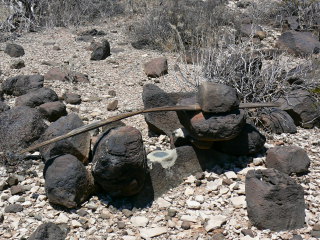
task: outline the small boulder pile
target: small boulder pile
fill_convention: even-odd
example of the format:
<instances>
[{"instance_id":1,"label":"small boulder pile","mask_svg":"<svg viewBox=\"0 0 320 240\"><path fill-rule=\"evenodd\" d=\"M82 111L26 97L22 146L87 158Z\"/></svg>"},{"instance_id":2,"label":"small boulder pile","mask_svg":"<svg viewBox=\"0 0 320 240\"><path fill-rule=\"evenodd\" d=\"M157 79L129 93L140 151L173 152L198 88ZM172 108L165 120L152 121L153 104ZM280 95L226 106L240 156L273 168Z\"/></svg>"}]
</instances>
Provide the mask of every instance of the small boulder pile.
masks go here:
<instances>
[{"instance_id":1,"label":"small boulder pile","mask_svg":"<svg viewBox=\"0 0 320 240\"><path fill-rule=\"evenodd\" d=\"M15 153L24 148L26 148L38 141L44 141L68 132L84 125L84 124L77 114L68 114L64 103L60 101L55 91L49 88L43 87L44 79L43 75L20 75L6 79L2 84L1 99L4 94L16 96L15 102L15 106L11 109L3 103L3 107L0 113L0 132L1 136L0 143L0 161L11 168L10 172L24 160L22 156L17 156L11 152ZM69 208L74 207L86 200L94 190L94 182L90 171L87 170L83 163L87 164L89 160L90 144L90 133L83 133L83 134L46 146L40 149L41 156L45 162L45 168L44 172L45 180L45 187L48 198L51 203L58 204ZM45 119L53 123L48 126Z\"/></svg>"},{"instance_id":2,"label":"small boulder pile","mask_svg":"<svg viewBox=\"0 0 320 240\"><path fill-rule=\"evenodd\" d=\"M148 85L144 88L143 97L145 107L159 107L159 104L163 106L177 103L182 106L187 105L200 104L202 111L179 111L176 113L169 112L159 113L152 113L146 114L146 120L151 130L158 129L167 134L170 130L169 137L175 129L175 140L176 146L181 146L180 143L191 142L197 149L215 149L221 152L233 155L245 155L257 153L261 150L265 142L265 137L252 125L246 122L246 116L245 111L239 108L239 99L236 90L226 85L207 82L200 86L197 94L190 94L186 99L183 95L177 102L171 97L155 87ZM179 133L183 133L182 136L187 141L181 141ZM178 131L176 129L182 125L182 130ZM156 105L153 97L158 100ZM161 120L158 119L159 115L161 115Z\"/></svg>"},{"instance_id":3,"label":"small boulder pile","mask_svg":"<svg viewBox=\"0 0 320 240\"><path fill-rule=\"evenodd\" d=\"M154 193L156 197L182 182L181 178L210 167L221 159L225 162L233 155L237 156L254 154L262 150L266 139L254 126L246 122L246 116L243 109L239 109L239 99L235 90L228 86L212 83L205 83L200 86L197 94L188 94L178 97L173 94L166 94L162 90L150 85L144 88L144 98L145 108L154 102L147 92L155 93L157 99L165 105L188 105L197 104L201 105L201 111L183 111L172 114L166 112L162 113L160 120L155 117L154 113L147 113L145 118L151 130L161 130L166 133L176 125L182 124L182 129L174 131L172 138L175 148L167 151L155 151L148 154L148 165L152 166L150 174L154 188ZM269 229L276 231L303 228L305 221L305 205L303 188L288 174L304 174L308 172L310 160L305 151L297 146L282 146L272 148L267 151L266 163L267 169L249 170L246 176L245 189L248 216L252 224L259 229ZM273 109L271 112L292 120L281 110L277 111ZM286 129L296 133L295 124L293 128L288 125ZM279 130L284 126L276 125ZM238 158L230 158L235 162ZM265 118L269 117L265 111ZM178 117L179 123L175 122ZM188 146L191 142L193 147ZM165 122L171 123L166 125Z\"/></svg>"},{"instance_id":4,"label":"small boulder pile","mask_svg":"<svg viewBox=\"0 0 320 240\"><path fill-rule=\"evenodd\" d=\"M266 139L254 126L246 122L246 117L245 110L239 108L239 98L235 89L225 85L207 82L200 86L197 93L167 93L155 85L151 84L144 85L143 100L145 108L180 105L180 106L200 104L201 110L196 111L192 110L188 111L154 112L145 114L145 119L149 127L149 131L158 134L165 134L170 137L172 150L162 151L155 151L148 154L148 165L151 166L149 172L153 188L153 193L155 198L181 183L185 177L207 169L211 169L219 163L233 162L237 162L237 156L254 154L262 150Z\"/></svg>"}]
</instances>

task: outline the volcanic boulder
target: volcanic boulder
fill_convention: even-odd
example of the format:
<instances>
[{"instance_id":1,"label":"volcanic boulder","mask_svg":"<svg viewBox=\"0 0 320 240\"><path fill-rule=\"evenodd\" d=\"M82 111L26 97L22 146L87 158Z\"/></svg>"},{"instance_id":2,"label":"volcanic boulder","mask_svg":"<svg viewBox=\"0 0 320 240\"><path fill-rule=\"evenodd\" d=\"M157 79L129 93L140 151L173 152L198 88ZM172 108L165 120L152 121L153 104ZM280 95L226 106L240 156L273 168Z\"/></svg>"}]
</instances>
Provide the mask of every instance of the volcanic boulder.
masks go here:
<instances>
[{"instance_id":1,"label":"volcanic boulder","mask_svg":"<svg viewBox=\"0 0 320 240\"><path fill-rule=\"evenodd\" d=\"M22 106L24 107L17 107L7 111L2 112L0 115L0 151L16 151L19 149L28 147L41 136L47 127L43 120L41 115L36 109L32 109L28 107Z\"/></svg>"},{"instance_id":2,"label":"volcanic boulder","mask_svg":"<svg viewBox=\"0 0 320 240\"><path fill-rule=\"evenodd\" d=\"M38 89L30 91L26 94L22 95L17 98L16 97L15 105L18 106L27 106L33 108L45 103L50 102L58 101L58 97L55 91L49 88L41 88L39 89Z\"/></svg>"},{"instance_id":3,"label":"volcanic boulder","mask_svg":"<svg viewBox=\"0 0 320 240\"><path fill-rule=\"evenodd\" d=\"M89 156L90 148L90 134L87 132L81 134L50 144L40 148L41 154L46 161L54 157L65 154L71 154L78 158L82 162L87 164ZM49 140L53 138L67 133L74 129L81 127L85 124L83 122L78 115L72 113L64 117L59 118L57 121L53 122L41 137L41 141Z\"/></svg>"},{"instance_id":4,"label":"volcanic boulder","mask_svg":"<svg viewBox=\"0 0 320 240\"><path fill-rule=\"evenodd\" d=\"M273 168L277 169L277 170L288 174L295 173L305 173L307 172L310 165L310 160L305 150L299 147L295 146L279 146L270 149L267 151L266 162L266 166L269 168Z\"/></svg>"},{"instance_id":5,"label":"volcanic boulder","mask_svg":"<svg viewBox=\"0 0 320 240\"><path fill-rule=\"evenodd\" d=\"M202 111L208 113L223 113L235 110L239 107L239 102L240 102L239 98L235 89L226 85L209 82L205 82L199 86L197 97L197 101L201 107Z\"/></svg>"},{"instance_id":6,"label":"volcanic boulder","mask_svg":"<svg viewBox=\"0 0 320 240\"><path fill-rule=\"evenodd\" d=\"M20 45L12 43L7 43L6 46L5 51L3 51L11 57L20 57L24 55L25 53L24 48Z\"/></svg>"},{"instance_id":7,"label":"volcanic boulder","mask_svg":"<svg viewBox=\"0 0 320 240\"><path fill-rule=\"evenodd\" d=\"M276 102L280 103L280 108L288 113L292 118L297 126L300 126L304 128L311 128L315 126L320 126L320 105L311 95L308 91L301 89L297 89L288 93L287 95L281 98Z\"/></svg>"},{"instance_id":8,"label":"volcanic boulder","mask_svg":"<svg viewBox=\"0 0 320 240\"><path fill-rule=\"evenodd\" d=\"M93 165L92 172L96 183L112 196L131 196L137 194L143 187L147 172L146 155L143 144L141 133L135 128L127 126L112 129L101 136L101 138L97 141L93 155Z\"/></svg>"},{"instance_id":9,"label":"volcanic boulder","mask_svg":"<svg viewBox=\"0 0 320 240\"><path fill-rule=\"evenodd\" d=\"M233 139L225 141L215 142L213 146L217 150L222 152L225 153L233 155L245 155L254 154L260 151L263 147L266 141L266 139L254 126L250 124L246 124L241 132L238 136Z\"/></svg>"},{"instance_id":10,"label":"volcanic boulder","mask_svg":"<svg viewBox=\"0 0 320 240\"><path fill-rule=\"evenodd\" d=\"M93 178L90 172L86 170L85 166L73 155L67 154L48 160L45 164L44 174L45 182L45 189L49 202L67 207L68 208L73 208L84 202L94 190L94 183Z\"/></svg>"},{"instance_id":11,"label":"volcanic boulder","mask_svg":"<svg viewBox=\"0 0 320 240\"><path fill-rule=\"evenodd\" d=\"M5 80L2 84L2 86L3 92L9 95L19 96L27 93L31 90L42 88L44 83L44 77L41 75L17 75L19 76L12 77Z\"/></svg>"},{"instance_id":12,"label":"volcanic boulder","mask_svg":"<svg viewBox=\"0 0 320 240\"><path fill-rule=\"evenodd\" d=\"M304 191L302 186L298 184L286 174L282 173L275 169L266 169L262 170L251 170L246 174L245 189L247 206L248 216L253 225L260 229L268 229L275 231L294 229L303 227L305 219L305 212Z\"/></svg>"},{"instance_id":13,"label":"volcanic boulder","mask_svg":"<svg viewBox=\"0 0 320 240\"><path fill-rule=\"evenodd\" d=\"M165 134L171 136L173 131L183 126L180 123L176 112L172 111L165 111L161 112L148 113L144 114L146 122L150 131L157 134ZM174 106L175 104L174 100L170 96L170 95L163 90L157 86L153 84L146 84L143 88L142 98L144 105L145 109L157 107L168 106Z\"/></svg>"}]
</instances>

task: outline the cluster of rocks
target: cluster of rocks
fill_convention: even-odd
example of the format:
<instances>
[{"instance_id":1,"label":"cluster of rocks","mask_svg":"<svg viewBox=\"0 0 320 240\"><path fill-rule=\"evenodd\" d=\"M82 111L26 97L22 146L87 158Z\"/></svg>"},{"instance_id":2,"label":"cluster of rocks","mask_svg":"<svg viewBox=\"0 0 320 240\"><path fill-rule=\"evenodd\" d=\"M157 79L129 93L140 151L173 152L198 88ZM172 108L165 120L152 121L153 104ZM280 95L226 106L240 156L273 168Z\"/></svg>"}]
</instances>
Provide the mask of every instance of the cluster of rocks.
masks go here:
<instances>
[{"instance_id":1,"label":"cluster of rocks","mask_svg":"<svg viewBox=\"0 0 320 240\"><path fill-rule=\"evenodd\" d=\"M199 87L198 95L190 98L181 100L178 104L183 105L199 103L202 110L197 112L191 111L185 112L187 111L178 112L178 116L181 123L185 128L184 132L189 136L191 142L197 147L201 149L208 149L212 147L224 153L227 153L233 155L245 155L257 153L261 150L265 142L265 138L259 133L253 125L246 123L246 117L245 110L239 108L239 98L235 89L224 85L211 83L205 83Z\"/></svg>"},{"instance_id":2,"label":"cluster of rocks","mask_svg":"<svg viewBox=\"0 0 320 240\"><path fill-rule=\"evenodd\" d=\"M303 188L286 174L303 174L308 172L310 160L302 148L292 147L279 147L270 149L267 153L266 162L267 170L249 171L246 175L246 191L235 184L238 175L233 172L226 172L224 180L214 178L208 173L205 178L201 172L214 168L219 163L233 162L239 168L246 166L247 162L238 162L239 156L256 154L262 150L265 143L265 137L251 124L247 121L245 111L239 108L239 99L234 89L222 85L212 84L205 84L200 87L198 94L190 93L181 94L164 92L155 85L145 85L143 95L145 108L200 103L202 111L194 111L151 113L146 114L145 118L151 132L169 135L172 149L164 151L153 151L147 155L144 148L141 133L136 129L120 123L105 127L102 134L97 139L91 152L90 133L85 133L41 148L40 153L44 161L45 192L49 202L68 208L76 208L88 200L90 196L99 194L103 191L110 195L112 204L118 207L122 200L129 200L130 206L141 207L149 206L157 197L164 208L168 208L168 224L174 227L173 220L177 212L170 208L170 202L159 197L184 181L195 187L205 183L214 193L227 191L221 186L226 185L231 189L242 193L231 199L236 208L247 208L249 219L258 229L270 229L276 231L303 227L305 220L305 208ZM15 149L24 148L37 141L41 142L66 133L73 129L83 126L81 119L75 114L67 114L66 108L63 102L75 104L81 103L80 95L66 94L60 99L53 90L43 87L43 80L58 80L72 82L88 82L88 76L59 68L53 68L44 77L40 75L21 75L6 80L2 85L3 93L16 96L16 107L10 110L4 102L0 101L1 122L0 135L6 137L0 140L0 152ZM292 133L296 132L296 125L308 128L319 126L318 112L311 109L319 109L308 92L300 90L293 93L290 99L280 99L281 109L266 110L261 117L263 123L278 133L288 132ZM218 231L229 219L224 215L204 217L200 224L198 219L184 214L181 218L181 229L188 230L194 224L199 224L211 233ZM42 239L47 236L52 239L65 239L65 233L53 223L41 224L29 239ZM145 228L148 224L148 219L141 217L131 218L133 224L142 228L140 232L141 237L146 239L168 233L167 227ZM168 64L166 58L156 58L144 66L146 75L153 78L162 76L168 72ZM102 60L110 55L110 45L106 40L99 44L92 44L91 60ZM3 189L9 188L12 195L22 194L27 190L17 184L16 180L8 179L2 185ZM188 200L185 204L189 210L199 210L204 199L197 195L194 199ZM5 208L5 213L17 213L23 210L22 205L14 203ZM96 31L91 31L78 37L104 35ZM244 230L245 239L254 239L254 234ZM72 220L72 225L76 227L82 225L81 221ZM120 230L125 227L123 222L118 222L117 225ZM257 29L256 37L262 37L261 29ZM216 239L223 239L223 234L217 232ZM193 180L186 179L192 174L197 177ZM118 108L115 103L108 110ZM43 119L52 122L49 127ZM28 158L35 158L39 156L31 154ZM5 161L10 161L10 157L6 157Z\"/></svg>"},{"instance_id":3,"label":"cluster of rocks","mask_svg":"<svg viewBox=\"0 0 320 240\"><path fill-rule=\"evenodd\" d=\"M238 97L234 89L218 84L206 83L200 86L197 97L190 93L191 97L165 93L154 85L147 85L144 89L144 99L145 107L156 107L175 104L186 105L199 103L203 111L184 111L176 113L147 113L145 118L151 131L158 133L165 133L171 136L172 144L176 146L176 151L185 151L183 164L179 163L179 156L183 156L179 152L177 158L171 151L156 151L148 155L148 160L157 168L162 168L161 180L169 187L180 181L175 177L171 177L169 172L184 175L185 170L192 172L188 165L192 164L194 169L201 170L212 167L210 161L214 160L216 165L220 158L224 162L233 155L248 155L260 152L265 143L265 138L256 128L246 122L244 110L238 110L239 102ZM270 229L275 231L302 228L305 221L305 209L303 188L292 179L288 174L303 174L308 172L310 160L303 149L293 146L271 148L267 153L266 166L271 169L248 172L246 178L246 198L248 209L248 215L253 225L260 229ZM193 151L181 145L193 145L200 163L196 164L189 159ZM161 184L152 173L153 168L150 173L153 181ZM280 109L273 109L278 113L283 114ZM178 126L183 127L177 131Z\"/></svg>"}]
</instances>

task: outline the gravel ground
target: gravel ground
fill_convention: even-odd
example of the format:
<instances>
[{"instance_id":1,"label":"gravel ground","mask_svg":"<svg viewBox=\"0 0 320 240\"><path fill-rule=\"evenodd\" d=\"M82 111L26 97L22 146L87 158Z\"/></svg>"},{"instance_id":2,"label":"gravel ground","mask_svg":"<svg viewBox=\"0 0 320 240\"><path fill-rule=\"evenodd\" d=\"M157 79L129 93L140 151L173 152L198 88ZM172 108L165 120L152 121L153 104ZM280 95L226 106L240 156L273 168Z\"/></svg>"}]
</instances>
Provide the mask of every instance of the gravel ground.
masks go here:
<instances>
[{"instance_id":1,"label":"gravel ground","mask_svg":"<svg viewBox=\"0 0 320 240\"><path fill-rule=\"evenodd\" d=\"M26 191L19 195L11 195L10 189L0 192L0 213L3 213L4 219L0 226L0 239L26 239L41 223L50 221L59 224L68 234L67 239L117 239L130 240L148 238L153 234L158 235L152 239L219 239L223 235L227 239L289 239L298 232L305 239L315 239L311 234L313 226L320 223L319 177L320 173L320 129L307 130L299 128L297 134L268 135L267 148L277 145L296 145L305 149L311 160L310 172L306 176L294 177L304 187L306 206L306 226L301 229L276 233L267 230L261 231L250 225L247 215L244 191L244 181L246 172L252 168L264 168L265 155L257 155L246 169L238 169L231 165L229 169L215 169L219 173L208 172L187 178L180 186L170 191L154 202L150 207L145 209L119 210L109 205L108 197L100 196L93 196L78 209L66 210L49 204L46 197L42 172L44 165L40 160L31 160L26 175L18 175L19 181ZM76 33L88 28L75 29L57 28L38 33L29 33L15 41L24 47L26 54L22 58L27 66L19 70L9 69L13 60L0 50L0 68L3 72L0 81L19 74L45 74L52 66L43 65L42 61L50 61L59 66L89 75L90 83L73 83L54 81L45 81L45 86L54 89L60 97L65 92L73 92L81 95L83 102L79 105L67 105L68 112L77 112L86 124L128 111L132 111L143 108L141 96L143 84L154 83L168 92L193 90L185 85L173 69L178 56L174 54L165 54L154 51L136 50L130 45L125 32L131 20L121 18L94 27L107 32L105 38L109 40L113 54L104 61L90 61L91 52L86 50L90 43L75 41ZM142 115L125 120L126 124L136 127L142 132L147 152L158 148L169 148L168 139L163 136L150 138ZM167 56L169 65L169 74L155 80L147 78L143 71L143 64L150 59L159 56ZM16 213L4 213L4 207L14 203L19 203L24 207L23 211ZM111 112L106 110L106 105L115 99L119 101L119 109ZM0 168L0 178L1 182L7 179L9 175L4 168ZM251 229L256 238L252 238L243 234L243 229ZM9 105L14 106L14 98L6 96L6 101ZM114 98L108 95L108 90L115 90L117 94ZM53 46L59 46L61 50L53 50ZM206 222L210 218L215 218L214 222ZM215 231L207 231L211 227L215 227ZM0 44L0 49L4 49L4 44ZM199 186L197 179L202 182Z\"/></svg>"}]
</instances>

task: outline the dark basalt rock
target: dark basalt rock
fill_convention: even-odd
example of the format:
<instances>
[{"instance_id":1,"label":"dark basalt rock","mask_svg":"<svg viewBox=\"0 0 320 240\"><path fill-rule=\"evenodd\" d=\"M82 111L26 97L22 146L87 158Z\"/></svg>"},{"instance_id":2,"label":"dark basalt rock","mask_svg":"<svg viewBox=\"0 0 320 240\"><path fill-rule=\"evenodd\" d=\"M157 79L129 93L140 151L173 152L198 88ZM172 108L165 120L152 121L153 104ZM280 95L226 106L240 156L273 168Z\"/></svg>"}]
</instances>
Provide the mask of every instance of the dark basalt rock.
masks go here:
<instances>
[{"instance_id":1,"label":"dark basalt rock","mask_svg":"<svg viewBox=\"0 0 320 240\"><path fill-rule=\"evenodd\" d=\"M11 43L7 43L6 46L5 51L3 51L11 57L20 57L24 55L25 53L24 48L20 45Z\"/></svg>"},{"instance_id":2,"label":"dark basalt rock","mask_svg":"<svg viewBox=\"0 0 320 240\"><path fill-rule=\"evenodd\" d=\"M296 89L291 91L285 96L281 98L276 101L280 104L279 108L287 112L292 118L297 126L300 126L304 128L311 128L315 126L320 126L320 105L311 95L308 91L300 89Z\"/></svg>"},{"instance_id":3,"label":"dark basalt rock","mask_svg":"<svg viewBox=\"0 0 320 240\"><path fill-rule=\"evenodd\" d=\"M197 97L197 101L201 107L202 111L208 113L224 113L232 111L238 109L240 101L235 89L226 85L209 82L205 82L199 86Z\"/></svg>"},{"instance_id":4,"label":"dark basalt rock","mask_svg":"<svg viewBox=\"0 0 320 240\"><path fill-rule=\"evenodd\" d=\"M73 155L78 158L81 162L86 163L88 162L90 149L90 133L86 132L57 142L45 146L40 148L40 152L43 157L46 161L54 157L65 154L69 154ZM49 140L53 138L67 133L74 129L81 127L85 124L82 121L77 114L72 113L64 117L59 118L59 119L51 124L41 137L41 141Z\"/></svg>"},{"instance_id":5,"label":"dark basalt rock","mask_svg":"<svg viewBox=\"0 0 320 240\"><path fill-rule=\"evenodd\" d=\"M95 61L107 59L106 58L111 55L110 52L110 43L106 40L104 40L104 41L96 46L91 55L91 60L95 60Z\"/></svg>"},{"instance_id":6,"label":"dark basalt rock","mask_svg":"<svg viewBox=\"0 0 320 240\"><path fill-rule=\"evenodd\" d=\"M33 108L41 105L42 104L50 102L58 101L58 96L55 91L49 88L42 88L34 90L28 92L27 94L19 96L20 97L16 98L15 105L18 106L27 106Z\"/></svg>"},{"instance_id":7,"label":"dark basalt rock","mask_svg":"<svg viewBox=\"0 0 320 240\"><path fill-rule=\"evenodd\" d=\"M266 169L264 170L250 170L246 176L245 187L246 197L248 216L252 224L259 229L269 229L273 231L287 230L301 228L304 226L305 214L304 189L286 174L282 173L275 169Z\"/></svg>"},{"instance_id":8,"label":"dark basalt rock","mask_svg":"<svg viewBox=\"0 0 320 240\"><path fill-rule=\"evenodd\" d=\"M73 155L67 154L46 161L44 170L45 186L46 193L49 200L49 202L67 207L68 208L73 208L84 202L94 190L94 182L90 172L88 172L82 163Z\"/></svg>"},{"instance_id":9,"label":"dark basalt rock","mask_svg":"<svg viewBox=\"0 0 320 240\"><path fill-rule=\"evenodd\" d=\"M207 113L200 111L195 112L193 111L179 111L178 114L181 123L189 132L192 137L197 140L204 141L220 141L229 140L234 138L239 135L243 128L245 124L245 112L242 110L235 110L230 112L217 114L211 113ZM185 100L180 101L179 105L187 105L191 104L195 102L195 98L183 99Z\"/></svg>"},{"instance_id":10,"label":"dark basalt rock","mask_svg":"<svg viewBox=\"0 0 320 240\"><path fill-rule=\"evenodd\" d=\"M43 133L46 130L47 126L44 122L40 113L36 109L32 109L28 107L17 107L10 110L0 113L0 151L16 151L28 147L38 139Z\"/></svg>"},{"instance_id":11,"label":"dark basalt rock","mask_svg":"<svg viewBox=\"0 0 320 240\"><path fill-rule=\"evenodd\" d=\"M146 155L143 144L141 134L136 128L125 126L113 129L112 129L100 138L96 144L94 153L93 154L93 165L92 172L96 183L112 196L131 196L137 194L143 187L147 172Z\"/></svg>"},{"instance_id":12,"label":"dark basalt rock","mask_svg":"<svg viewBox=\"0 0 320 240\"><path fill-rule=\"evenodd\" d=\"M44 223L39 226L32 234L28 239L29 240L63 240L66 238L65 234L58 225L55 224L51 222L47 222L49 223Z\"/></svg>"},{"instance_id":13,"label":"dark basalt rock","mask_svg":"<svg viewBox=\"0 0 320 240\"><path fill-rule=\"evenodd\" d=\"M233 139L225 141L215 142L213 146L218 151L229 154L238 156L254 154L258 152L263 148L266 141L266 139L254 126L250 124L246 124L243 129L241 133L236 137Z\"/></svg>"},{"instance_id":14,"label":"dark basalt rock","mask_svg":"<svg viewBox=\"0 0 320 240\"><path fill-rule=\"evenodd\" d=\"M146 123L148 124L149 131L158 134L166 134L167 136L171 136L173 131L177 129L182 127L179 120L176 112L172 111L167 111L163 112L157 112L144 114ZM146 84L143 88L142 98L144 105L145 109L157 107L168 106L174 106L176 103L170 94L167 93L157 86L153 84Z\"/></svg>"},{"instance_id":15,"label":"dark basalt rock","mask_svg":"<svg viewBox=\"0 0 320 240\"><path fill-rule=\"evenodd\" d=\"M38 107L39 112L47 119L51 122L53 122L60 118L60 117L68 115L67 114L66 107L62 102L58 101L54 102L45 103L43 104Z\"/></svg>"},{"instance_id":16,"label":"dark basalt rock","mask_svg":"<svg viewBox=\"0 0 320 240\"><path fill-rule=\"evenodd\" d=\"M262 127L268 131L278 134L285 133L296 133L297 131L296 125L290 115L286 112L280 109L274 108L269 108L271 109L266 109L259 115L260 125Z\"/></svg>"},{"instance_id":17,"label":"dark basalt rock","mask_svg":"<svg viewBox=\"0 0 320 240\"><path fill-rule=\"evenodd\" d=\"M44 81L44 77L41 75L20 75L13 77L9 78L2 83L2 86L3 92L9 95L20 96L25 94L32 90L38 89L43 87Z\"/></svg>"},{"instance_id":18,"label":"dark basalt rock","mask_svg":"<svg viewBox=\"0 0 320 240\"><path fill-rule=\"evenodd\" d=\"M266 162L266 166L269 168L273 168L277 169L277 170L288 174L295 173L299 174L308 172L308 169L310 165L310 159L307 154L305 150L299 147L295 146L279 146L270 149L267 151Z\"/></svg>"}]
</instances>

